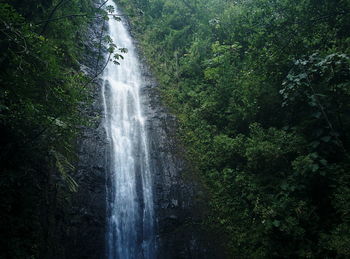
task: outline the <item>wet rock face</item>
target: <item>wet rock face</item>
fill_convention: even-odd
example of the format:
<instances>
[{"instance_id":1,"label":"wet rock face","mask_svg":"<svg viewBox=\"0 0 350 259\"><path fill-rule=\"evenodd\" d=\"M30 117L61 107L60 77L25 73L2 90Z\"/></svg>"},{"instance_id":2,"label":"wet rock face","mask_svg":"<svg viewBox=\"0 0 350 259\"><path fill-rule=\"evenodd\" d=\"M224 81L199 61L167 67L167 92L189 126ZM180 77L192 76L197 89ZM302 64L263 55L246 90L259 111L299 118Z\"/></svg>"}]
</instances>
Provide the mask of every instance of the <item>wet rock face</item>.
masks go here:
<instances>
[{"instance_id":1,"label":"wet rock face","mask_svg":"<svg viewBox=\"0 0 350 259\"><path fill-rule=\"evenodd\" d=\"M81 127L81 133L77 141L77 151L78 161L76 165L77 172L74 177L79 186L78 192L73 194L73 198L70 218L66 243L66 258L78 259L76 258L97 259L105 258L106 197L106 167L107 147L105 130L102 121L103 112L101 86L102 80L95 80L95 82L88 86L92 103L87 104L82 104L82 116L86 116L91 125ZM86 36L87 40L84 45L85 49L81 67L82 71L91 77L95 76L96 70L102 69L104 61L103 54L104 49L100 50L96 47L101 31L103 21L96 20L89 29ZM97 60L100 51L101 57L97 66Z\"/></svg>"},{"instance_id":2,"label":"wet rock face","mask_svg":"<svg viewBox=\"0 0 350 259\"><path fill-rule=\"evenodd\" d=\"M83 129L84 133L79 142L79 162L77 166L77 174L76 179L79 185L79 191L75 194L72 211L71 232L71 241L68 245L68 251L70 251L68 258L104 258L105 234L105 226L106 210L105 201L106 197L105 186L105 147L103 137L104 133L99 127L91 129Z\"/></svg>"},{"instance_id":3,"label":"wet rock face","mask_svg":"<svg viewBox=\"0 0 350 259\"><path fill-rule=\"evenodd\" d=\"M141 59L142 63L141 71L145 80L144 86L141 90L141 94L144 110L144 115L147 119L146 123L153 175L155 212L157 221L157 247L159 259L200 258L206 258L204 251L199 243L198 231L193 228L193 221L196 220L194 199L197 188L195 184L186 177L188 170L186 163L182 156L183 151L177 140L176 131L177 125L175 116L171 115L162 103L157 84L146 64L146 61Z\"/></svg>"}]
</instances>

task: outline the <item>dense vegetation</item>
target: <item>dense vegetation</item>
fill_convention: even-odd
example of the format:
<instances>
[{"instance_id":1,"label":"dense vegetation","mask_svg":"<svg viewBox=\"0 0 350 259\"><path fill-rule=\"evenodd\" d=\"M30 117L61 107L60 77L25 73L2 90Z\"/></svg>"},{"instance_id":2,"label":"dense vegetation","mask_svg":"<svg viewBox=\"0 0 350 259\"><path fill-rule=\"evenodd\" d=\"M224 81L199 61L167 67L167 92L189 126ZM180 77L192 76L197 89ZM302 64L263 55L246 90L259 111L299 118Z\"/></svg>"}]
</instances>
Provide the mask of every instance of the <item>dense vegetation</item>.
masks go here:
<instances>
[{"instance_id":1,"label":"dense vegetation","mask_svg":"<svg viewBox=\"0 0 350 259\"><path fill-rule=\"evenodd\" d=\"M164 99L178 117L180 126L179 133L187 150L187 155L193 165L193 170L203 181L207 192L209 209L201 224L221 243L229 258L350 258L350 159L349 155L350 141L350 68L349 63L350 37L350 2L346 0L206 0L120 0L126 13L130 15L133 26L142 48L159 82Z\"/></svg>"},{"instance_id":2,"label":"dense vegetation","mask_svg":"<svg viewBox=\"0 0 350 259\"><path fill-rule=\"evenodd\" d=\"M74 144L76 140L77 126L83 123L79 109L89 100L86 88L89 79L80 72L79 58L84 40L84 33L91 16L97 15L97 10L89 0L33 0L2 0L0 4L0 127L1 132L0 157L1 176L0 181L0 258L54 258L64 258L63 253L61 235L68 231L62 224L69 216L65 209L69 207L71 192L76 191L77 185L70 173L73 171L74 153Z\"/></svg>"},{"instance_id":3,"label":"dense vegetation","mask_svg":"<svg viewBox=\"0 0 350 259\"><path fill-rule=\"evenodd\" d=\"M208 204L201 223L211 240L220 244L229 258L350 258L350 138L350 2L346 0L206 0L120 0L131 19L142 48L158 80L165 101L179 119L179 134L186 148L193 172L203 183ZM80 72L79 57L83 48L84 32L91 18L101 14L89 0L1 0L0 5L0 169L0 258L65 258L61 240L68 231L66 224L71 195L78 187L70 173L74 168L74 145L79 125L85 123L78 110L88 101L87 84L91 81Z\"/></svg>"}]
</instances>

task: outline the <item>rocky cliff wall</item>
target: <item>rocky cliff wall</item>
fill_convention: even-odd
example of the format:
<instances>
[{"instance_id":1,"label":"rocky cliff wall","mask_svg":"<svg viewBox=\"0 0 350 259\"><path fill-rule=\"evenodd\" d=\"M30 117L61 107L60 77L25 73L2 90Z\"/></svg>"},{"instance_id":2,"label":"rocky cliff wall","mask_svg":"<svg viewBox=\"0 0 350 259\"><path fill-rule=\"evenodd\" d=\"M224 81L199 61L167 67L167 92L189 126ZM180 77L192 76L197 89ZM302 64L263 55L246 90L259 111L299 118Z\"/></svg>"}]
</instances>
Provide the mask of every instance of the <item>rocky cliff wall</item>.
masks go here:
<instances>
[{"instance_id":1,"label":"rocky cliff wall","mask_svg":"<svg viewBox=\"0 0 350 259\"><path fill-rule=\"evenodd\" d=\"M142 73L145 80L144 86L141 90L145 116L147 117L146 125L148 132L148 137L153 173L155 205L155 209L157 222L157 235L159 258L196 258L191 256L196 248L196 238L191 230L190 224L193 218L193 200L195 193L195 187L185 176L187 169L186 163L182 156L183 151L176 138L176 118L169 113L162 103L157 86L157 84L146 65L145 59L143 60Z\"/></svg>"},{"instance_id":2,"label":"rocky cliff wall","mask_svg":"<svg viewBox=\"0 0 350 259\"><path fill-rule=\"evenodd\" d=\"M161 100L157 84L148 67L145 59L140 55L142 65L141 69L144 80L144 84L141 90L141 96L144 114L147 119L146 123L153 176L155 209L157 224L157 247L159 259L183 258L205 258L205 251L202 247L198 233L192 223L198 215L194 215L194 210L195 185L185 177L187 169L186 163L182 156L183 151L176 138L176 118L167 111ZM101 79L90 86L93 103L81 112L93 121L92 125L82 127L82 133L78 141L78 158L76 179L79 185L79 191L75 194L70 218L68 236L66 240L67 258L81 258L98 259L105 258L106 206L106 184L108 184L108 145L103 124L102 85ZM97 47L103 21L96 20L89 29L85 46L86 51L82 61L82 70L91 76L95 73L97 59L99 51ZM100 69L105 61L100 61ZM136 40L134 45L138 46Z\"/></svg>"},{"instance_id":3,"label":"rocky cliff wall","mask_svg":"<svg viewBox=\"0 0 350 259\"><path fill-rule=\"evenodd\" d=\"M201 205L198 198L199 188L198 184L192 176L189 165L184 158L185 151L179 140L177 132L178 123L175 116L171 114L162 100L158 85L147 63L147 59L142 54L142 50L136 40L136 36L132 34L132 26L129 22L129 29L134 38L134 42L139 52L139 56L144 83L141 89L141 94L144 110L144 115L147 119L146 123L153 174L155 211L157 222L157 246L159 259L202 258L212 258L206 248L205 238L201 237L201 232L198 223L202 217L199 212Z\"/></svg>"},{"instance_id":4,"label":"rocky cliff wall","mask_svg":"<svg viewBox=\"0 0 350 259\"><path fill-rule=\"evenodd\" d=\"M78 161L76 167L77 171L74 177L79 186L78 192L73 195L73 205L71 209L70 221L68 224L68 236L66 240L66 258L78 259L100 259L105 257L106 209L106 183L107 169L108 145L102 119L103 117L102 94L101 90L102 80L98 78L88 86L90 95L91 103L82 104L82 116L86 116L89 121L88 126L81 126L81 133L77 141L77 155ZM104 57L105 48L99 49L99 44L103 23L103 19L94 19L86 34L86 40L84 43L84 54L81 60L81 70L90 77L94 77L97 71L101 71L105 62Z\"/></svg>"}]
</instances>

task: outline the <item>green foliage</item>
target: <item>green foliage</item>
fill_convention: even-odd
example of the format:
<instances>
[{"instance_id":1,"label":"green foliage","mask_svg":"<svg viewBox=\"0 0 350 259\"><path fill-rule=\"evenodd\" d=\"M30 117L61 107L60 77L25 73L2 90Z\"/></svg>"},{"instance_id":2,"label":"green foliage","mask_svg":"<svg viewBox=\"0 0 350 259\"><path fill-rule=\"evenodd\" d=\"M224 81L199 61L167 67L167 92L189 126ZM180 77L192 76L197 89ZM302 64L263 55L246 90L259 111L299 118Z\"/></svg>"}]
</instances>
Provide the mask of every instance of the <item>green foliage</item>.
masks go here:
<instances>
[{"instance_id":1,"label":"green foliage","mask_svg":"<svg viewBox=\"0 0 350 259\"><path fill-rule=\"evenodd\" d=\"M220 0L198 1L192 0L172 1L168 0L140 1L119 0L130 16L143 50L159 82L164 100L172 109L179 121L179 135L186 147L188 158L205 184L210 209L203 223L210 233L220 233L221 237L219 244L227 251L228 258L345 258L350 256L347 244L349 240L349 180L348 173L350 161L349 153L350 75L349 57L350 1L281 0L227 1Z\"/></svg>"},{"instance_id":2,"label":"green foliage","mask_svg":"<svg viewBox=\"0 0 350 259\"><path fill-rule=\"evenodd\" d=\"M69 190L73 192L77 192L78 185L74 179L69 173L73 171L74 171L75 167L70 163L66 157L59 153L54 150L50 150L53 155L55 159L55 164L57 169L61 176L62 182L63 180L64 185L67 185Z\"/></svg>"},{"instance_id":3,"label":"green foliage","mask_svg":"<svg viewBox=\"0 0 350 259\"><path fill-rule=\"evenodd\" d=\"M70 192L77 191L78 186L74 178L74 168L72 164L75 160L74 152L78 126L84 124L85 120L79 111L84 103L89 101L86 85L89 79L80 72L79 58L85 29L89 21L89 16L95 14L96 10L88 0L56 1L1 1L0 6L0 80L0 130L1 134L0 147L1 154L0 159L1 172L0 191L1 231L0 258L50 258L49 253L60 255L59 244L53 245L59 237L54 237L55 224L60 220L58 216L66 208L70 198Z\"/></svg>"}]
</instances>

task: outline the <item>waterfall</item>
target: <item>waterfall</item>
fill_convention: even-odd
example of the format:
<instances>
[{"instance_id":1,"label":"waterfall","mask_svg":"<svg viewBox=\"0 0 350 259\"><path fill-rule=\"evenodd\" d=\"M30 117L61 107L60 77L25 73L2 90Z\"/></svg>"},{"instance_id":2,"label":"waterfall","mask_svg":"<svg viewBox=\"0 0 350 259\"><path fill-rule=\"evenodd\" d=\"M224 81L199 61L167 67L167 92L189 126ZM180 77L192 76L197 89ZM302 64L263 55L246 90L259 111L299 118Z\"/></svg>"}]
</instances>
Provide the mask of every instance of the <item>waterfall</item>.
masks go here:
<instances>
[{"instance_id":1,"label":"waterfall","mask_svg":"<svg viewBox=\"0 0 350 259\"><path fill-rule=\"evenodd\" d=\"M124 23L111 18L108 23L110 37L119 48L127 48L127 54L123 54L124 60L120 60L120 65L116 65L109 61L103 76L104 83L102 88L105 117L105 125L108 141L110 145L108 160L109 168L109 183L107 189L107 205L108 209L107 230L107 259L148 259L155 258L155 245L153 200L151 170L147 139L147 133L145 127L145 119L142 113L142 106L139 93L143 83L139 62L132 39ZM109 0L107 4L113 6L117 10L115 3Z\"/></svg>"}]
</instances>

